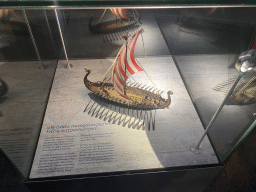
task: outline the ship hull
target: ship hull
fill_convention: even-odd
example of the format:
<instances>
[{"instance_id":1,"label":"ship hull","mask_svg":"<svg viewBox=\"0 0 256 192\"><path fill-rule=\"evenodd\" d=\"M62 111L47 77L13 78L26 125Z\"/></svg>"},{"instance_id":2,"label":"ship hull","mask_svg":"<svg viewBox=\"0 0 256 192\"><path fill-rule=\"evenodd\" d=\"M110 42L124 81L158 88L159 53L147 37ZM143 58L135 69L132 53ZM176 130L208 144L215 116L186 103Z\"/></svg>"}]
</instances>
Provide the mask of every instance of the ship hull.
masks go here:
<instances>
[{"instance_id":1,"label":"ship hull","mask_svg":"<svg viewBox=\"0 0 256 192\"><path fill-rule=\"evenodd\" d=\"M92 33L97 34L105 34L117 32L120 30L125 30L131 28L129 27L134 27L138 22L136 20L132 19L120 19L109 21L104 22L94 25L90 24L92 23L92 19L91 17L89 24L89 29Z\"/></svg>"},{"instance_id":2,"label":"ship hull","mask_svg":"<svg viewBox=\"0 0 256 192\"><path fill-rule=\"evenodd\" d=\"M125 86L125 91L127 98L125 98L117 93L115 89L114 88L112 83L98 82L92 82L87 79L89 72L86 76L85 74L84 82L85 86L91 91L95 94L100 97L108 100L122 105L130 108L145 109L157 109L166 108L170 105L171 101L170 95L173 93L169 91L170 92L167 93L168 99L163 99L159 93L153 93L153 92L138 88L137 87Z\"/></svg>"}]
</instances>

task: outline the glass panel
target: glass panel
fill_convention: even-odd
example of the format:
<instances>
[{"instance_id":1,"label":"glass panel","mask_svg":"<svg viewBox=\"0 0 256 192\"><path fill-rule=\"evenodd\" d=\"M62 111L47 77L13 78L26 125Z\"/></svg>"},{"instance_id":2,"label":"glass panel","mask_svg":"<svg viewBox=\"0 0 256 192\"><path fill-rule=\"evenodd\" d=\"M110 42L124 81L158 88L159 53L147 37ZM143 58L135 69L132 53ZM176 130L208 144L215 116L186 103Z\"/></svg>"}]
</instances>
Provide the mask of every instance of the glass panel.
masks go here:
<instances>
[{"instance_id":1,"label":"glass panel","mask_svg":"<svg viewBox=\"0 0 256 192\"><path fill-rule=\"evenodd\" d=\"M24 0L1 0L0 2L7 6L12 6L18 8L23 6L24 7L46 7L53 6L66 7L89 6L97 7L106 6L115 6L113 5L122 6L153 6L155 7L156 5L161 6L167 6L172 7L176 5L180 5L189 7L194 6L205 6L214 5L218 6L222 5L227 6L225 5L235 6L240 6L244 7L246 5L255 5L255 1L253 0L247 0L242 2L240 1L233 1L231 5L229 0L208 0L204 2L200 0L181 0L183 1L177 0L167 0L169 1L161 0L156 1L150 0L132 0L126 1L118 0L120 1L112 0L107 0L109 1L101 0L96 1L88 0L78 0L80 1L74 0L36 0L32 1Z\"/></svg>"},{"instance_id":2,"label":"glass panel","mask_svg":"<svg viewBox=\"0 0 256 192\"><path fill-rule=\"evenodd\" d=\"M199 158L190 149L190 145L198 140L204 130L173 60L158 23L156 17L165 17L180 15L182 9L133 9L115 10L101 8L103 9L60 9L56 10L59 19L60 29L59 34L62 33L65 49L60 58L65 58L65 50L69 59L71 70L63 68L67 64L65 60L60 60L55 75L37 149L29 178L35 178L64 175L85 174L101 174L105 172L110 173L124 171L145 171L149 169L177 167L201 164L215 164L219 162L208 139L204 140L204 151ZM130 77L126 83L125 92L120 91L122 84L120 76L117 84L114 76L126 73L124 68ZM126 66L121 66L127 50L127 62ZM162 91L155 90L154 85ZM131 19L124 19L124 15ZM125 99L125 94L130 99ZM142 72L133 73L137 70ZM127 44L126 51L123 51Z\"/></svg>"},{"instance_id":3,"label":"glass panel","mask_svg":"<svg viewBox=\"0 0 256 192\"><path fill-rule=\"evenodd\" d=\"M88 140L100 140L100 136L79 135L80 143L75 145L70 135L55 136L53 131L59 131L63 128L74 128L73 115L79 115L78 120L84 121L78 125L87 126L89 122L95 126L92 116L97 112L96 108L89 115L77 110L88 103L89 98L94 98L95 106L100 106L101 102L95 95L86 93L83 83L84 73L84 66L98 67L94 80L109 66L118 54L125 41L121 35L131 36L143 29L143 37L139 39L134 56L146 64L150 59L152 70L146 71L153 76L161 87L170 87L176 90L169 110L141 110L135 109L132 113L123 106L117 107L106 102L106 109L113 110L113 114L124 112L123 116L129 116L134 119L144 116L150 124L145 131L146 138L141 144L148 143L151 148L148 156L159 162L157 166L151 168L161 168L170 166L170 158L175 159L176 166L180 166L178 158L170 152L170 148L178 153L188 154L184 160L190 160L192 156L203 164L207 164L209 159L218 162L206 137L202 145L205 151L209 150L209 158L198 158L190 151L188 146L198 141L218 108L223 101L228 91L234 83L239 74L235 66L241 52L251 49L255 39L255 8L246 7L238 8L144 8L130 9L132 15L139 15L138 21L133 23L129 21L127 26L111 29L113 23L117 25L120 20L109 9L75 8L56 9L52 8L24 9L2 9L0 21L0 83L1 89L0 96L0 147L11 159L25 177L30 173L41 128L45 126L45 146L43 140L38 150L53 151L58 144L66 150L70 147L79 147L79 154L76 160L80 162L88 160L85 144ZM239 142L255 119L255 103L233 103L231 98L224 107L211 128L208 136L217 154L222 162ZM239 82L232 97L241 89L246 86L249 97L255 98L254 92L255 82L255 73L246 73ZM36 161L40 173L39 164L48 158L46 152ZM67 64L66 55L69 59L70 66L77 66L68 71L61 70ZM55 113L46 116L46 105ZM39 1L45 6L57 1ZM134 141L133 146L126 149L130 152L137 149ZM47 125L42 125L50 119L55 123ZM101 125L112 126L117 125L103 124L102 120L97 119ZM138 167L142 169L147 169L142 162ZM84 1L80 4L74 1L78 5L87 4L91 1ZM67 157L72 159L74 154L70 152ZM54 105L54 99L58 100L58 106ZM106 149L110 151L113 146L109 145ZM153 83L147 89L153 90ZM96 149L104 146L97 144ZM68 6L67 0L62 6ZM160 99L154 105L160 105ZM193 131L191 127L201 129ZM131 164L137 161L135 156ZM142 60L145 56L144 49L146 50L146 59ZM50 93L53 101L49 102ZM158 121L150 121L154 117ZM166 92L164 98L169 98ZM138 125L134 123L130 128ZM154 130L156 125L159 130ZM142 151L136 151L137 155Z\"/></svg>"},{"instance_id":4,"label":"glass panel","mask_svg":"<svg viewBox=\"0 0 256 192\"><path fill-rule=\"evenodd\" d=\"M256 104L255 98L256 94L255 85L256 73L246 73L238 83L233 93L222 110L218 117L215 121L209 133L214 143L214 145L218 153L223 161L231 152L241 139L244 134L249 134L245 132L247 132L250 126L255 120Z\"/></svg>"},{"instance_id":5,"label":"glass panel","mask_svg":"<svg viewBox=\"0 0 256 192\"><path fill-rule=\"evenodd\" d=\"M158 23L162 31L170 50L174 55L174 59L182 76L191 98L203 124L206 127L221 104L229 90L235 81L239 73L235 67L235 64L240 53L249 49L254 41L255 29L255 21L251 18L256 13L254 8L210 8L206 9L182 9L181 14L170 17L159 18ZM252 114L255 106L253 104L246 106L225 106L214 124L210 130L209 135L221 160L223 161L254 119ZM247 110L240 110L245 107ZM251 108L249 113L247 108Z\"/></svg>"},{"instance_id":6,"label":"glass panel","mask_svg":"<svg viewBox=\"0 0 256 192\"><path fill-rule=\"evenodd\" d=\"M0 96L0 147L19 169L22 174L26 177L32 162L35 149L44 114L45 109L56 65L57 53L54 42L54 37L50 29L52 24L52 18L47 19L51 11L39 10L29 10L1 9L0 32L0 77L1 83Z\"/></svg>"}]
</instances>

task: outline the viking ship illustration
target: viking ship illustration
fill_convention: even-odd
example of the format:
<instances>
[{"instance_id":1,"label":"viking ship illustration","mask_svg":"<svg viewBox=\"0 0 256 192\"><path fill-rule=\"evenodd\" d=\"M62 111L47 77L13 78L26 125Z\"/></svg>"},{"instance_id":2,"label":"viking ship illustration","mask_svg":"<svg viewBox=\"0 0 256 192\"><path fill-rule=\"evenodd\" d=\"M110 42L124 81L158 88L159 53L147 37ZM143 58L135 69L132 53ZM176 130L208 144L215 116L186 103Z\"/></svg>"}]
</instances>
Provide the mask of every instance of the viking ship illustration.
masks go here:
<instances>
[{"instance_id":1,"label":"viking ship illustration","mask_svg":"<svg viewBox=\"0 0 256 192\"><path fill-rule=\"evenodd\" d=\"M94 25L92 25L92 18L90 19L89 24L89 29L92 33L97 34L105 34L117 32L121 30L129 30L134 28L138 28L140 26L138 20L138 13L134 10L127 10L123 8L113 8L109 10L116 16L116 19L114 20L102 22L100 22L104 15L107 9L105 9L105 10L99 21Z\"/></svg>"},{"instance_id":2,"label":"viking ship illustration","mask_svg":"<svg viewBox=\"0 0 256 192\"><path fill-rule=\"evenodd\" d=\"M100 97L122 105L130 108L145 109L151 110L152 109L168 108L171 103L171 97L172 91L168 91L167 94L168 100L161 97L162 92L155 87L148 87L142 86L136 82L129 84L127 82L128 78L135 74L135 73L144 71L148 76L151 79L144 69L142 67L137 60L134 55L135 47L138 37L143 32L141 30L128 39L128 36L122 36L126 41L121 48L118 53L112 64L103 77L112 69L111 82L107 81L102 81L92 82L87 79L92 70L85 68L86 74L84 78L84 82L85 86L95 94Z\"/></svg>"}]
</instances>

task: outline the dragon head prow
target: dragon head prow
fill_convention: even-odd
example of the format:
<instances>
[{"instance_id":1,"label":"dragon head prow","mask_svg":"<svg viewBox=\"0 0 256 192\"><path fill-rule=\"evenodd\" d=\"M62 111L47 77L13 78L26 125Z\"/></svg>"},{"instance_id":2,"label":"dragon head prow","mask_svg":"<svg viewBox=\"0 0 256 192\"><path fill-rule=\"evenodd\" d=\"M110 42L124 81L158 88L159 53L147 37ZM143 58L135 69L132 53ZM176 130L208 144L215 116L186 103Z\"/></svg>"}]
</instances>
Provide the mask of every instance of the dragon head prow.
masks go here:
<instances>
[{"instance_id":1,"label":"dragon head prow","mask_svg":"<svg viewBox=\"0 0 256 192\"><path fill-rule=\"evenodd\" d=\"M85 67L85 71L87 72L91 72L91 69Z\"/></svg>"},{"instance_id":2,"label":"dragon head prow","mask_svg":"<svg viewBox=\"0 0 256 192\"><path fill-rule=\"evenodd\" d=\"M173 95L173 92L172 91L168 91L167 94L169 95Z\"/></svg>"},{"instance_id":3,"label":"dragon head prow","mask_svg":"<svg viewBox=\"0 0 256 192\"><path fill-rule=\"evenodd\" d=\"M170 95L174 94L173 93L172 91L168 91L167 93L168 99L166 99L163 105L163 108L165 108L169 109L169 105L171 104L171 99Z\"/></svg>"}]
</instances>

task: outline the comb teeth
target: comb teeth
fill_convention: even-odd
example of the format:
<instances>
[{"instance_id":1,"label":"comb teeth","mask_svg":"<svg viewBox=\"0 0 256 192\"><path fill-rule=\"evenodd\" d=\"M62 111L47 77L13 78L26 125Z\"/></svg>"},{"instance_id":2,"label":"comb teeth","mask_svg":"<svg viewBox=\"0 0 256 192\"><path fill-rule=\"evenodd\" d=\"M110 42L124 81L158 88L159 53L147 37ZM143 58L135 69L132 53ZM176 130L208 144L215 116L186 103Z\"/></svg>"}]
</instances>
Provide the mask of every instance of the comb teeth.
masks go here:
<instances>
[{"instance_id":1,"label":"comb teeth","mask_svg":"<svg viewBox=\"0 0 256 192\"><path fill-rule=\"evenodd\" d=\"M136 83L132 86L135 87L139 84L137 83Z\"/></svg>"},{"instance_id":2,"label":"comb teeth","mask_svg":"<svg viewBox=\"0 0 256 192\"><path fill-rule=\"evenodd\" d=\"M154 88L152 86L150 89L147 90L150 91Z\"/></svg>"},{"instance_id":3,"label":"comb teeth","mask_svg":"<svg viewBox=\"0 0 256 192\"><path fill-rule=\"evenodd\" d=\"M128 86L130 86L131 82L130 81L125 84Z\"/></svg>"},{"instance_id":4,"label":"comb teeth","mask_svg":"<svg viewBox=\"0 0 256 192\"><path fill-rule=\"evenodd\" d=\"M123 126L123 127L128 126L128 128L138 129L142 129L143 131L146 127L149 130L153 130L154 132L155 126L155 117L156 109L155 112L151 110L150 111L140 109L126 108L114 105L109 105L104 102L98 103L94 102L96 101L90 100L86 106L84 112L88 111L88 113L87 114L93 117L101 119L105 121L112 122L110 123L115 124ZM124 104L130 102L128 101L123 99L119 99L115 98L115 100L120 102ZM152 107L147 108L151 109Z\"/></svg>"},{"instance_id":5,"label":"comb teeth","mask_svg":"<svg viewBox=\"0 0 256 192\"><path fill-rule=\"evenodd\" d=\"M144 89L146 90L151 87L149 86Z\"/></svg>"},{"instance_id":6,"label":"comb teeth","mask_svg":"<svg viewBox=\"0 0 256 192\"><path fill-rule=\"evenodd\" d=\"M135 86L135 87L139 88L142 84L142 83L139 84Z\"/></svg>"}]
</instances>

